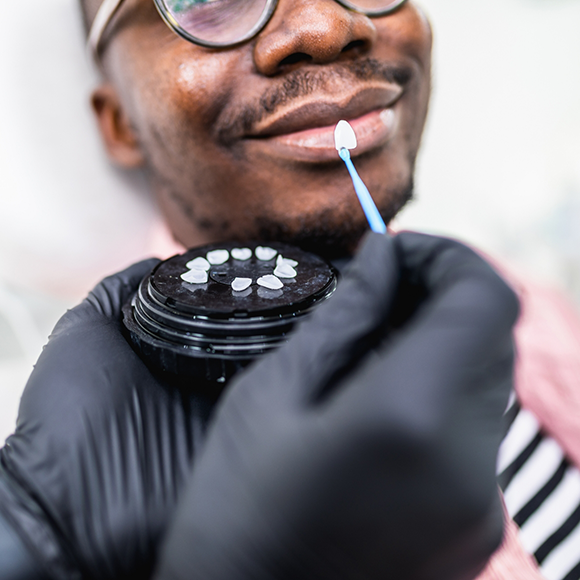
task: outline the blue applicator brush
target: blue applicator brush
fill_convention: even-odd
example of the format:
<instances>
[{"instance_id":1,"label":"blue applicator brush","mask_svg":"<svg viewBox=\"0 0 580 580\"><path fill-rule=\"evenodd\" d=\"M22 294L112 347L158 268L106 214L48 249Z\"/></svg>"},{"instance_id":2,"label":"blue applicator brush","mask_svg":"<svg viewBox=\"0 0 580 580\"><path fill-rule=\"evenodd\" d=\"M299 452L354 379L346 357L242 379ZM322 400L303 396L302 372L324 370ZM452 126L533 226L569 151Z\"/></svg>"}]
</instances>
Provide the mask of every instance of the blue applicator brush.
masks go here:
<instances>
[{"instance_id":1,"label":"blue applicator brush","mask_svg":"<svg viewBox=\"0 0 580 580\"><path fill-rule=\"evenodd\" d=\"M336 148L340 157L345 163L351 177L358 198L372 231L384 234L387 230L386 226L367 188L357 172L351 160L350 154L349 150L357 148L357 141L356 136L352 127L347 121L342 120L336 125L334 136Z\"/></svg>"}]
</instances>

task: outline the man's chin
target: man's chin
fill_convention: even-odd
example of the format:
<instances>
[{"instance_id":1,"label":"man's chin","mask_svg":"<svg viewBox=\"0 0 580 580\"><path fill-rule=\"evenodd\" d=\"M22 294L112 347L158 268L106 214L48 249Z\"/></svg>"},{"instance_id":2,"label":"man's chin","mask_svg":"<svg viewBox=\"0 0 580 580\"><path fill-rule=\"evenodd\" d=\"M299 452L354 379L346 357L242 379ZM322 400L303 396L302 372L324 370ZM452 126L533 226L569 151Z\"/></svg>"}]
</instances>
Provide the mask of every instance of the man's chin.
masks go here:
<instances>
[{"instance_id":1,"label":"man's chin","mask_svg":"<svg viewBox=\"0 0 580 580\"><path fill-rule=\"evenodd\" d=\"M327 210L315 216L309 215L303 217L298 224L285 222L265 217L257 218L255 224L256 239L263 241L277 241L295 245L329 259L335 259L352 255L356 250L361 239L370 228L361 211L337 218L335 211ZM408 186L395 193L391 192L386 203L378 208L384 220L388 224L395 216L413 197L413 183L409 182Z\"/></svg>"}]
</instances>

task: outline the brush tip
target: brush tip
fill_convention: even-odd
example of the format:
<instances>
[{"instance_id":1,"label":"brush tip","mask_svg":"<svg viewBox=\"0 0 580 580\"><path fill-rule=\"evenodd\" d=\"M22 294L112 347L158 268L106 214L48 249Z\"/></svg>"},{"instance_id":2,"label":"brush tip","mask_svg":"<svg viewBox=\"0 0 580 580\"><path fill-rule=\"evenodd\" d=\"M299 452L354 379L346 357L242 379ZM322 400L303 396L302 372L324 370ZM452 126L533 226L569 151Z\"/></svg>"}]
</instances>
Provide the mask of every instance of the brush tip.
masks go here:
<instances>
[{"instance_id":1,"label":"brush tip","mask_svg":"<svg viewBox=\"0 0 580 580\"><path fill-rule=\"evenodd\" d=\"M350 153L348 149L344 148L338 150L339 157L344 161L346 162L347 161L350 159Z\"/></svg>"}]
</instances>

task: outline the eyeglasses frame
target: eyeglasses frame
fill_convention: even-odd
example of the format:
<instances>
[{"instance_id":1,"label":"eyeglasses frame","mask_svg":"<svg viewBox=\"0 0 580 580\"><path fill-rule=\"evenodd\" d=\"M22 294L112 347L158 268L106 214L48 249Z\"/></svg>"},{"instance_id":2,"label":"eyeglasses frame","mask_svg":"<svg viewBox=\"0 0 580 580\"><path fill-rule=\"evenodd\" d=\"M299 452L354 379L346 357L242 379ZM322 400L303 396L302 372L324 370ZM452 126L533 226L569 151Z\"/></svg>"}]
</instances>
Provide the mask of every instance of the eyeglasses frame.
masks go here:
<instances>
[{"instance_id":1,"label":"eyeglasses frame","mask_svg":"<svg viewBox=\"0 0 580 580\"><path fill-rule=\"evenodd\" d=\"M266 25L271 18L280 0L267 0L267 4L262 16L255 26L245 35L234 42L223 43L207 41L195 37L182 28L170 13L163 0L153 0L156 7L162 19L171 30L189 42L208 48L232 48L246 42L257 35ZM105 32L124 0L104 0L96 14L88 36L87 47L94 61L100 65L99 50ZM364 11L354 5L348 0L334 0L344 7L355 12L371 17L379 17L387 15L399 9L408 0L396 0L386 8L368 11Z\"/></svg>"}]
</instances>

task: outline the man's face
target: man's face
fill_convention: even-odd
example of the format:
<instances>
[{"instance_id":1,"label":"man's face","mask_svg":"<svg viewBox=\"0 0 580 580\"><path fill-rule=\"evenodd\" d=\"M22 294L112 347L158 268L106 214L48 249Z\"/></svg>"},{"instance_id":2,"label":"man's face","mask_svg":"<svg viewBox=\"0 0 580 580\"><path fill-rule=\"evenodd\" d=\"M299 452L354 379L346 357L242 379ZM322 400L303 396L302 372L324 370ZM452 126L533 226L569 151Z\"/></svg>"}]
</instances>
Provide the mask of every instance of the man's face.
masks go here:
<instances>
[{"instance_id":1,"label":"man's face","mask_svg":"<svg viewBox=\"0 0 580 580\"><path fill-rule=\"evenodd\" d=\"M333 0L280 0L273 18L256 38L240 46L224 50L202 48L178 37L165 25L157 13L152 0L126 0L110 29L103 57L108 75L135 138L135 145L148 168L163 212L176 239L186 246L229 239L274 239L291 242L334 256L351 251L368 227L345 167L334 148L333 131L338 120L348 119L357 133L359 147L351 152L356 166L385 218L389 221L411 195L413 169L428 106L430 86L431 29L421 12L410 1L395 13L375 19L347 10Z\"/></svg>"}]
</instances>

